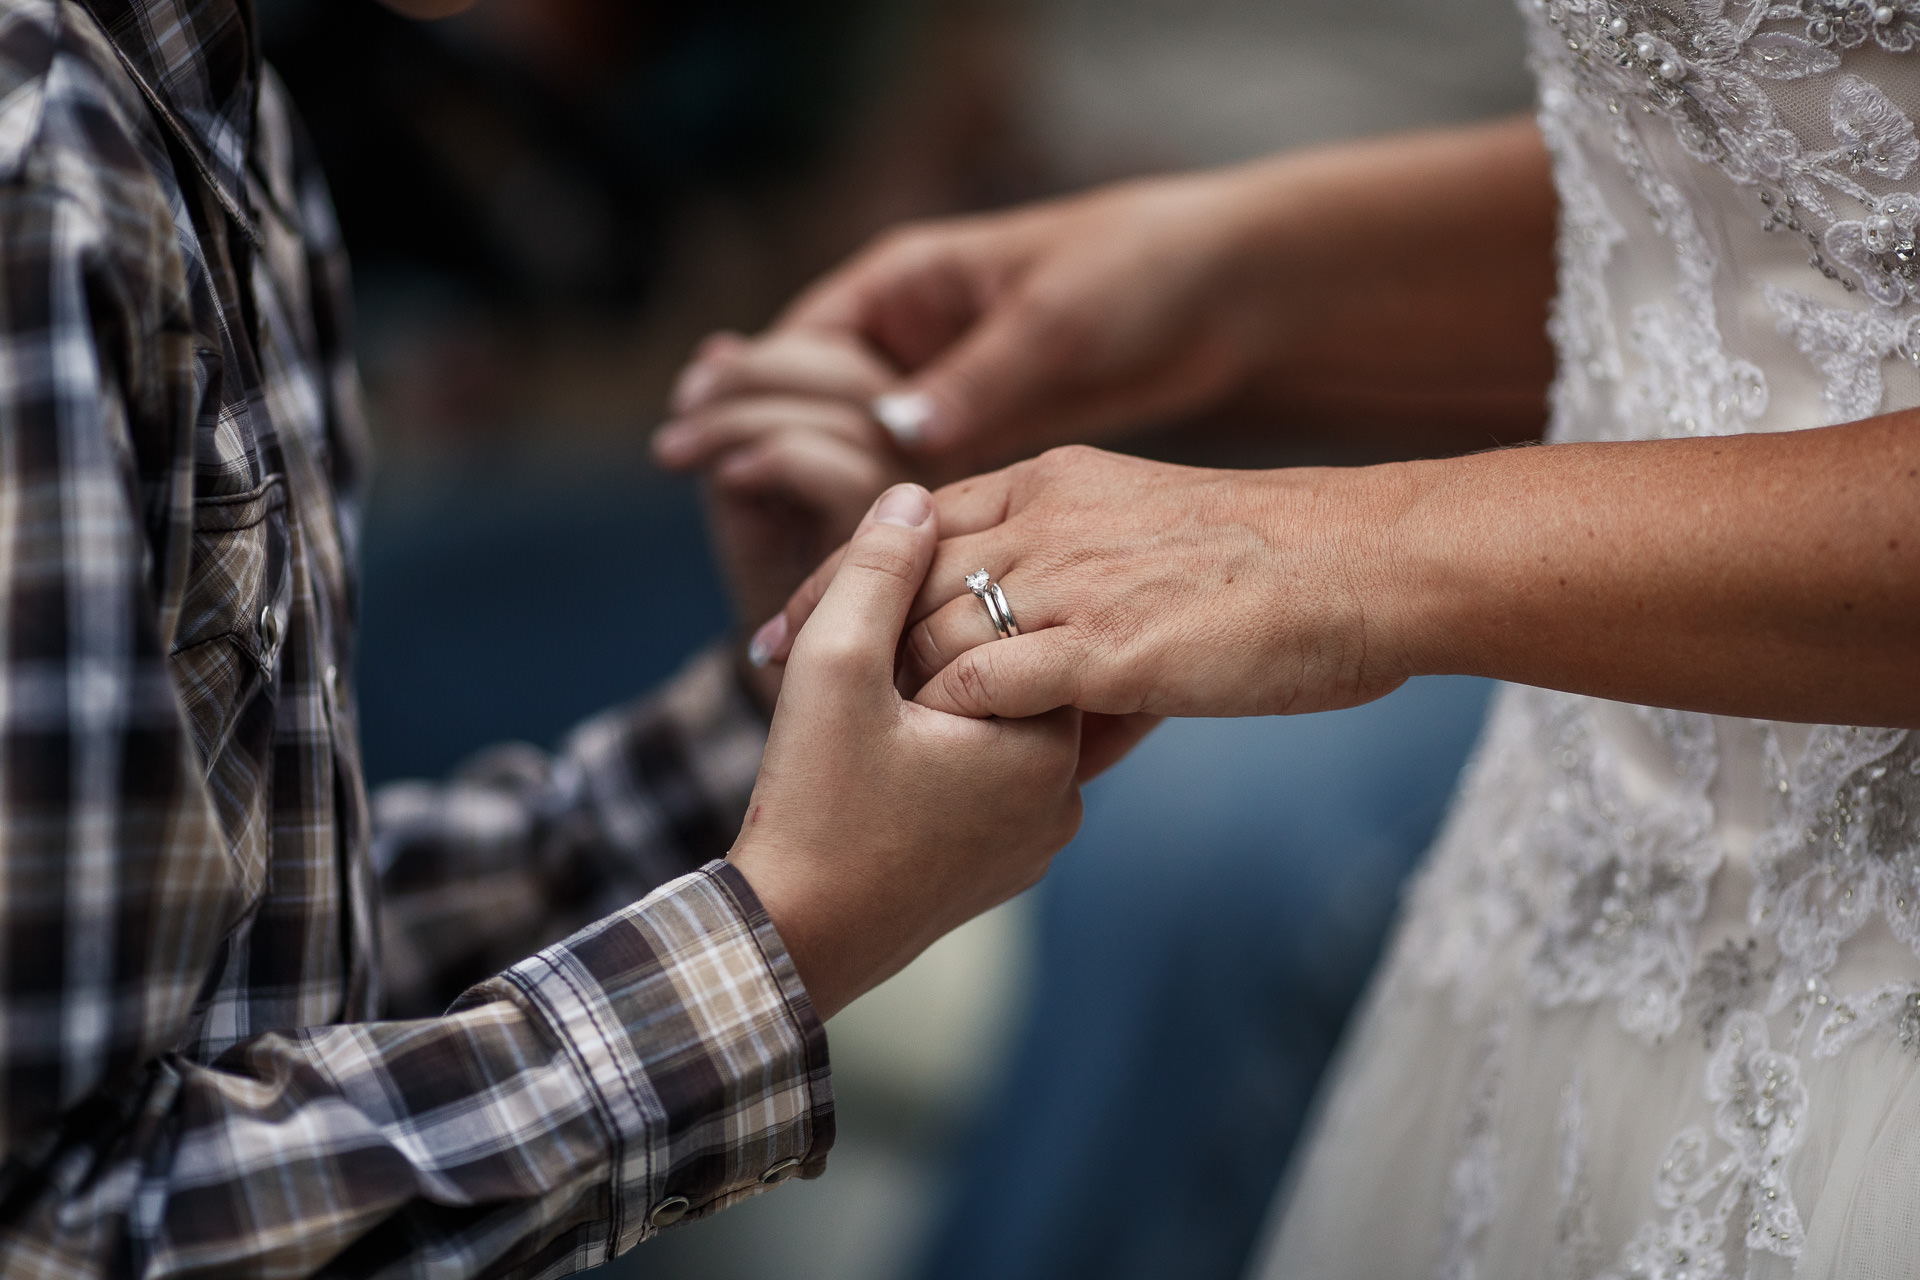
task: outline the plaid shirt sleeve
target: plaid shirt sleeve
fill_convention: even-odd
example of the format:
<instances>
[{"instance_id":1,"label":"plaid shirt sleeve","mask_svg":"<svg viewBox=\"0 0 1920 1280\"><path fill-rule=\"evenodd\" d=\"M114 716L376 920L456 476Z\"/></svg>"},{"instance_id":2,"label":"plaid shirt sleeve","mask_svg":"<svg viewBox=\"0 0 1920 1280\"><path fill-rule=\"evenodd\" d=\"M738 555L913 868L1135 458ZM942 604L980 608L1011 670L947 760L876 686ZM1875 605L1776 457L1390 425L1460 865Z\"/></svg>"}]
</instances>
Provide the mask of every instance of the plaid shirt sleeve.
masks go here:
<instances>
[{"instance_id":1,"label":"plaid shirt sleeve","mask_svg":"<svg viewBox=\"0 0 1920 1280\"><path fill-rule=\"evenodd\" d=\"M499 746L476 757L445 783L410 782L388 785L373 797L374 855L384 886L383 960L388 1008L404 1017L436 1012L474 981L641 897L659 885L725 854L744 816L765 744L765 721L741 689L725 649L700 654L657 695L585 722L553 755L523 744Z\"/></svg>"},{"instance_id":2,"label":"plaid shirt sleeve","mask_svg":"<svg viewBox=\"0 0 1920 1280\"><path fill-rule=\"evenodd\" d=\"M7 1277L226 1275L559 1275L600 1262L675 1221L712 1212L791 1174L819 1172L833 1131L824 1039L788 956L745 880L724 862L697 868L468 990L441 1016L368 1022L351 981L360 948L340 901L313 899L318 928L289 929L293 886L335 893L367 855L321 806L294 803L315 776L321 802L352 791L357 776L323 772L337 754L317 672L309 565L280 538L315 511L293 468L269 478L196 466L245 424L217 399L182 290L185 203L152 195L152 173L170 170L100 37L68 0L10 0L0 7L0 81L15 61L54 69L0 101L0 139L37 138L27 171L0 175L0 1267ZM705 769L718 797L750 753L741 745L708 752L736 722L694 676L664 700L586 729L538 785L496 762L436 801L451 815L467 793L527 809L520 844L566 868L619 860L628 886L659 879L696 855L696 809L684 788ZM513 845L449 837L393 844L394 868L437 890L455 873ZM516 938L599 908L593 892L563 893L502 930ZM691 773L660 765L660 742L680 733ZM292 584L265 611L254 594L262 580ZM329 991L331 1013L286 1016ZM276 681L279 702L247 692Z\"/></svg>"}]
</instances>

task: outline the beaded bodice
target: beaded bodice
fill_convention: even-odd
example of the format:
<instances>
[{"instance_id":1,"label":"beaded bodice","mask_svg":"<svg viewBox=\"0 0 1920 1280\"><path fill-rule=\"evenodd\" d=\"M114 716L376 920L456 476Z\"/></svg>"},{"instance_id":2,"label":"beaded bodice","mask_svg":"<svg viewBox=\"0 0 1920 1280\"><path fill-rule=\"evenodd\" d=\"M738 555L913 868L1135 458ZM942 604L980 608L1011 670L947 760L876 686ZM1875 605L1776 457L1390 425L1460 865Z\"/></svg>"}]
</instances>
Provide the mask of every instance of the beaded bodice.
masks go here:
<instances>
[{"instance_id":1,"label":"beaded bodice","mask_svg":"<svg viewBox=\"0 0 1920 1280\"><path fill-rule=\"evenodd\" d=\"M1847 421L1920 402L1920 246L1919 146L1910 112L1920 105L1920 0L1521 0L1529 19L1544 133L1553 152L1563 205L1562 292L1553 323L1563 359L1555 430L1564 438L1693 434L1802 427Z\"/></svg>"},{"instance_id":2,"label":"beaded bodice","mask_svg":"<svg viewBox=\"0 0 1920 1280\"><path fill-rule=\"evenodd\" d=\"M1452 994L1461 1019L1488 1028L1487 1081L1499 1080L1500 1027L1513 1008L1607 1010L1620 1028L1693 1082L1692 1112L1645 1175L1647 1215L1623 1247L1581 1233L1577 1176L1563 1186L1568 1275L1711 1277L1746 1273L1753 1258L1797 1259L1807 1236L1790 1174L1811 1140L1806 1065L1880 1046L1920 1057L1920 737L1896 730L1781 725L1630 707L1533 689L1505 694L1453 818L1413 899L1396 967ZM1551 432L1554 440L1624 439L1808 428L1920 405L1920 137L1920 0L1522 0L1539 86L1539 115L1561 200L1560 290L1550 322L1560 357ZM1443 1273L1470 1274L1476 1238L1497 1223L1489 1164L1499 1108L1474 1102L1455 1174ZM1563 1169L1582 1168L1580 1125L1565 1123ZM1573 1117L1580 1116L1579 1080L1567 1085Z\"/></svg>"}]
</instances>

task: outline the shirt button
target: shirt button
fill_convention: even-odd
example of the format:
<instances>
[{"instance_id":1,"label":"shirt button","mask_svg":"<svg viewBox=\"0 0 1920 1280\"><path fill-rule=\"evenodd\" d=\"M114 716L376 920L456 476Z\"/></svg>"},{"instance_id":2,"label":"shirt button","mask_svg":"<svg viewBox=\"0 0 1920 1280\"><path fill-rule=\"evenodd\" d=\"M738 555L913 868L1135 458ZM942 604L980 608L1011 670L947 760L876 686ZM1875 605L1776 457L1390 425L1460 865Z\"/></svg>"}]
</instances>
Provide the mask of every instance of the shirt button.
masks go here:
<instances>
[{"instance_id":1,"label":"shirt button","mask_svg":"<svg viewBox=\"0 0 1920 1280\"><path fill-rule=\"evenodd\" d=\"M264 647L270 652L276 648L278 639L278 620L272 604L264 605L259 618L259 629Z\"/></svg>"},{"instance_id":2,"label":"shirt button","mask_svg":"<svg viewBox=\"0 0 1920 1280\"><path fill-rule=\"evenodd\" d=\"M802 1166L802 1161L796 1157L777 1163L766 1170L759 1178L760 1184L770 1186L784 1181L793 1175Z\"/></svg>"},{"instance_id":3,"label":"shirt button","mask_svg":"<svg viewBox=\"0 0 1920 1280\"><path fill-rule=\"evenodd\" d=\"M686 1197L674 1196L660 1202L651 1213L649 1220L652 1226L658 1229L664 1229L677 1223L688 1213L691 1207L690 1201Z\"/></svg>"},{"instance_id":4,"label":"shirt button","mask_svg":"<svg viewBox=\"0 0 1920 1280\"><path fill-rule=\"evenodd\" d=\"M338 669L336 665L330 664L325 668L323 676L326 695L330 701L338 701Z\"/></svg>"}]
</instances>

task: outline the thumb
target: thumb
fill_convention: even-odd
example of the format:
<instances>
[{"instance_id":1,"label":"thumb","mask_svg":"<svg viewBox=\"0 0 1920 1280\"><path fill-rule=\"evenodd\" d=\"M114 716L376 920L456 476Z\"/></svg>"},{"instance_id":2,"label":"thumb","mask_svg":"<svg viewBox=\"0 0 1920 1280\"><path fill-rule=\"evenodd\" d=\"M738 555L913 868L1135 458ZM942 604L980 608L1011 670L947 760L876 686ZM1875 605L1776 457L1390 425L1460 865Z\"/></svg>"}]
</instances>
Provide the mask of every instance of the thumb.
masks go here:
<instances>
[{"instance_id":1,"label":"thumb","mask_svg":"<svg viewBox=\"0 0 1920 1280\"><path fill-rule=\"evenodd\" d=\"M1028 306L1015 297L990 313L936 360L917 373L901 389L876 398L872 412L905 449L933 454L953 452L1002 434L1037 415L1046 399L1058 390L1057 343L1046 341Z\"/></svg>"},{"instance_id":2,"label":"thumb","mask_svg":"<svg viewBox=\"0 0 1920 1280\"><path fill-rule=\"evenodd\" d=\"M873 505L844 551L837 572L794 643L790 674L820 663L833 667L840 678L874 681L891 692L896 652L910 609L930 567L938 540L938 525L930 492L916 484L899 484L886 491Z\"/></svg>"}]
</instances>

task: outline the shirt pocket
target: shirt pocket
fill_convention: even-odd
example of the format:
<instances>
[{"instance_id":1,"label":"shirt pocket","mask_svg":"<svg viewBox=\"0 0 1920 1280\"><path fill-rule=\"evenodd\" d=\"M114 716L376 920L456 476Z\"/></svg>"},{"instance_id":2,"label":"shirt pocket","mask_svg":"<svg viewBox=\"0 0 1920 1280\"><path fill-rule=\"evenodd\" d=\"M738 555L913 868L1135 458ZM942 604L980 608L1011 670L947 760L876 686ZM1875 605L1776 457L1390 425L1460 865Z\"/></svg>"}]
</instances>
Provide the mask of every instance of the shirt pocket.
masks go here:
<instances>
[{"instance_id":1,"label":"shirt pocket","mask_svg":"<svg viewBox=\"0 0 1920 1280\"><path fill-rule=\"evenodd\" d=\"M247 773L257 774L248 790L263 796L272 738L272 698L291 596L286 484L277 474L247 492L202 499L195 503L190 567L170 662L191 734L207 776L228 772L224 764L242 765L242 776L226 781L245 783ZM248 797L232 795L230 785L214 788L230 833L236 816L224 810Z\"/></svg>"}]
</instances>

